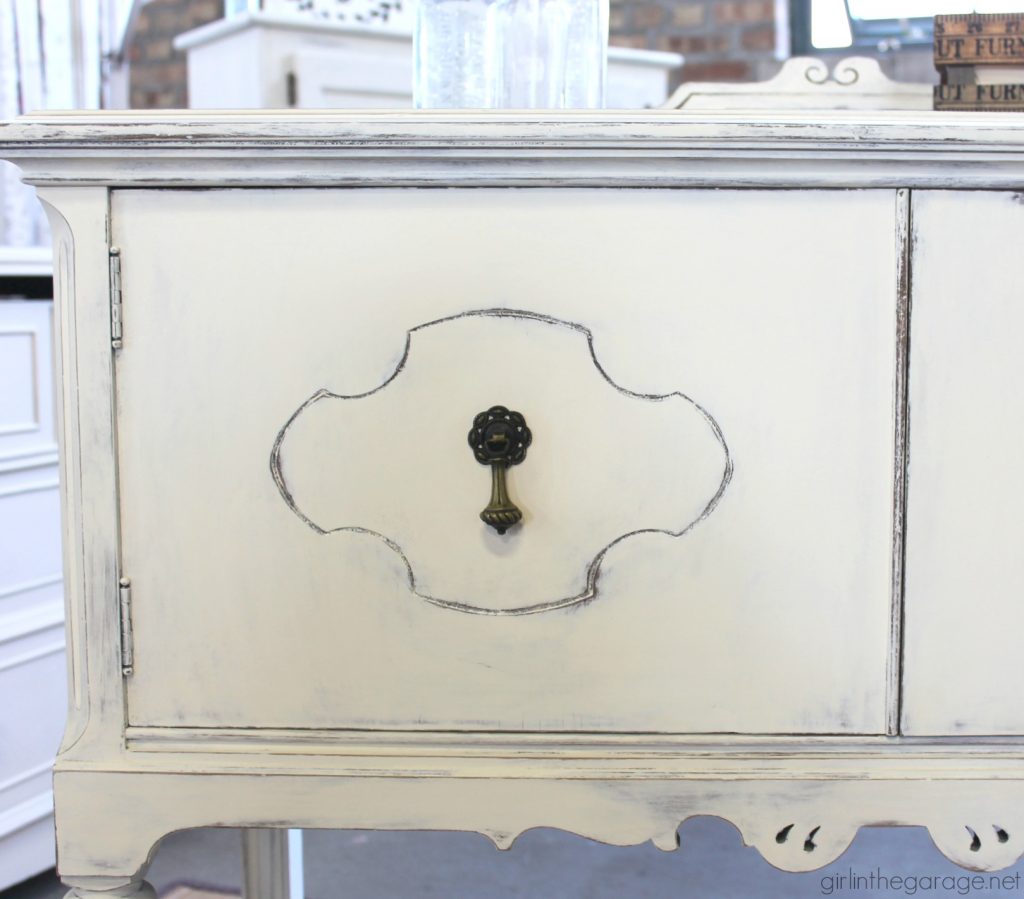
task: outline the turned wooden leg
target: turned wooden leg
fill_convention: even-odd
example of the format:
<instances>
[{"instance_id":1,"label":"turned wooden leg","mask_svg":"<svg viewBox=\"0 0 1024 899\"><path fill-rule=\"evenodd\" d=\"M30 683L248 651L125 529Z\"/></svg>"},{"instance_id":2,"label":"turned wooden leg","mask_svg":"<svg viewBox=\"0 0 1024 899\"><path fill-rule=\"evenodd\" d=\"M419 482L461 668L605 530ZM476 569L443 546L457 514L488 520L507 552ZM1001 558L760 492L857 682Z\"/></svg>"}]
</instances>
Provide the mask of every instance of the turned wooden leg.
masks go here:
<instances>
[{"instance_id":1,"label":"turned wooden leg","mask_svg":"<svg viewBox=\"0 0 1024 899\"><path fill-rule=\"evenodd\" d=\"M302 831L277 829L245 829L242 833L243 859L243 899L303 899Z\"/></svg>"},{"instance_id":2,"label":"turned wooden leg","mask_svg":"<svg viewBox=\"0 0 1024 899\"><path fill-rule=\"evenodd\" d=\"M110 885L110 880L103 878L83 878L80 882L76 881L68 884L72 888L64 899L156 899L156 893L153 887L145 881Z\"/></svg>"}]
</instances>

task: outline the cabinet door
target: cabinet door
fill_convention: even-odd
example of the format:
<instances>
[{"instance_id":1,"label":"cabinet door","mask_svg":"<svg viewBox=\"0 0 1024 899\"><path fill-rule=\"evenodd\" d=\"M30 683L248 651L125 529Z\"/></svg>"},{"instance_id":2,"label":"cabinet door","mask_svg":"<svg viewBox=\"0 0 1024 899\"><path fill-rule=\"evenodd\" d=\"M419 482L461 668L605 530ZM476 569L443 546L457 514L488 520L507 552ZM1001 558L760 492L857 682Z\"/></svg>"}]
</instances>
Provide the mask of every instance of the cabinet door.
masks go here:
<instances>
[{"instance_id":1,"label":"cabinet door","mask_svg":"<svg viewBox=\"0 0 1024 899\"><path fill-rule=\"evenodd\" d=\"M910 390L910 436L907 543L904 731L910 734L1024 734L1024 671L1018 661L1024 623L1024 551L1021 546L1021 517L1024 512L1024 470L1017 457L1024 435L1024 404L1015 381L1021 372L1024 313L1016 273L1024 240L1024 207L1020 193L926 192L914 194Z\"/></svg>"},{"instance_id":2,"label":"cabinet door","mask_svg":"<svg viewBox=\"0 0 1024 899\"><path fill-rule=\"evenodd\" d=\"M623 190L362 190L116 191L113 204L115 240L122 247L125 335L117 360L123 563L134 589L135 673L129 682L129 717L134 725L538 731L879 733L884 730L890 621L895 313L894 193ZM480 520L493 480L466 440L476 415L499 404L524 415L534 437L522 462L506 471L510 495L525 517L502 536Z\"/></svg>"}]
</instances>

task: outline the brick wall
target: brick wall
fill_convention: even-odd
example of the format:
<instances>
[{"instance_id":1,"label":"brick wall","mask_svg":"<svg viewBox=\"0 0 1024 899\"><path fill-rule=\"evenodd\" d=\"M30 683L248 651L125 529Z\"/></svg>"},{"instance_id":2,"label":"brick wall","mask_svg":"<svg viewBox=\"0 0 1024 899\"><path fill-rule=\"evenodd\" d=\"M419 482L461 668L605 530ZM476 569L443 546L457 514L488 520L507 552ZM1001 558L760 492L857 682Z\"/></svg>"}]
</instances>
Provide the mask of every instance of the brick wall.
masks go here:
<instances>
[{"instance_id":1,"label":"brick wall","mask_svg":"<svg viewBox=\"0 0 1024 899\"><path fill-rule=\"evenodd\" d=\"M776 42L776 16L774 0L611 0L611 44L620 46L684 53L686 62L679 80L694 81L732 81L759 80L772 74L779 66L774 56Z\"/></svg>"},{"instance_id":2,"label":"brick wall","mask_svg":"<svg viewBox=\"0 0 1024 899\"><path fill-rule=\"evenodd\" d=\"M132 108L183 108L188 106L186 55L173 49L173 39L179 34L220 18L223 11L223 0L153 0L141 8L128 43L129 81L129 103Z\"/></svg>"}]
</instances>

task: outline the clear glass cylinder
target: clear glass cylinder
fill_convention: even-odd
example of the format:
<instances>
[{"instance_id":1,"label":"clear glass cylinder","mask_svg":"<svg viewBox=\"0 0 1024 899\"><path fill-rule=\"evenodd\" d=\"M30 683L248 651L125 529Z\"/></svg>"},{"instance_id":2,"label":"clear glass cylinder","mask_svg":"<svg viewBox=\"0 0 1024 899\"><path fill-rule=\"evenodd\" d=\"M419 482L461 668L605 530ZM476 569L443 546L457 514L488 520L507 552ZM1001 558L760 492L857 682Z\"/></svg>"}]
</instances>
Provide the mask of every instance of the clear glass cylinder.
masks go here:
<instances>
[{"instance_id":1,"label":"clear glass cylinder","mask_svg":"<svg viewBox=\"0 0 1024 899\"><path fill-rule=\"evenodd\" d=\"M414 60L414 105L418 108L479 108L492 106L493 87L487 57L491 10L498 0L419 0L413 44Z\"/></svg>"},{"instance_id":2,"label":"clear glass cylinder","mask_svg":"<svg viewBox=\"0 0 1024 899\"><path fill-rule=\"evenodd\" d=\"M608 33L608 0L419 0L414 46L414 104L419 108L597 108L604 105Z\"/></svg>"},{"instance_id":3,"label":"clear glass cylinder","mask_svg":"<svg viewBox=\"0 0 1024 899\"><path fill-rule=\"evenodd\" d=\"M497 0L490 12L488 62L492 70L488 78L494 106L509 108L598 108L604 105L608 33L608 0Z\"/></svg>"}]
</instances>

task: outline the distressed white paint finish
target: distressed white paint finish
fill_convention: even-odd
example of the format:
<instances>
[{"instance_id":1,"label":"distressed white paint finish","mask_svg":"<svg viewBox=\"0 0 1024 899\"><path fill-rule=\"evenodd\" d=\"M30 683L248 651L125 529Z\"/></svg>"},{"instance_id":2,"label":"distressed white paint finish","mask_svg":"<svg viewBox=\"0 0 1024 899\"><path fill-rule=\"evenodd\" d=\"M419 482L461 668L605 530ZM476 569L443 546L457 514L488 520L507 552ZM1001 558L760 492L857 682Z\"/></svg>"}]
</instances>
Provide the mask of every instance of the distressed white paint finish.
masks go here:
<instances>
[{"instance_id":1,"label":"distressed white paint finish","mask_svg":"<svg viewBox=\"0 0 1024 899\"><path fill-rule=\"evenodd\" d=\"M60 545L60 518L51 351L52 303L46 302L1 301L0 306L0 890L54 865L51 770L63 725L66 700Z\"/></svg>"},{"instance_id":2,"label":"distressed white paint finish","mask_svg":"<svg viewBox=\"0 0 1024 899\"><path fill-rule=\"evenodd\" d=\"M1024 235L1024 206L1019 193L915 193L913 209L914 257L912 273L911 442L908 504L904 729L913 734L1024 734L1024 711L1020 702L1024 677L1017 662L1024 623L1024 556L1018 541L1024 498L1024 474L1014 458L1024 430L1024 408L1014 384L1020 372L1020 341L1024 316L1011 272L1002 265L1016 258Z\"/></svg>"},{"instance_id":3,"label":"distressed white paint finish","mask_svg":"<svg viewBox=\"0 0 1024 899\"><path fill-rule=\"evenodd\" d=\"M135 724L635 731L884 732L890 596L895 288L895 204L892 192L360 191L115 192L112 233L121 250L126 336L117 360L123 567L133 586L136 666L129 688L129 716ZM526 608L586 592L586 568L605 547L634 530L686 530L710 504L728 474L724 447L696 403L718 424L736 468L717 508L682 537L640 532L607 550L589 605L509 620L437 608L413 593L402 556L374 535L315 532L286 507L269 472L270 451L281 427L316 390L352 395L381 388L404 358L408 329L471 309L522 308L590 329L594 355L609 380L635 393L678 396L656 401L626 396L600 375L583 333L551 322L475 314L414 332L403 369L385 387L360 400L323 399L300 415L283 444L283 470L301 510L325 531L350 525L381 533L403 549L423 594L488 610ZM535 441L509 480L527 520L503 538L489 533L477 515L489 497L490 473L474 460L465 438L476 413L499 402L524 413ZM239 332L232 297L243 297L261 312ZM773 303L765 301L765 283L788 285ZM206 640L218 650L197 658L190 648ZM184 692L176 684L196 676L207 686Z\"/></svg>"},{"instance_id":4,"label":"distressed white paint finish","mask_svg":"<svg viewBox=\"0 0 1024 899\"><path fill-rule=\"evenodd\" d=\"M672 849L679 820L703 812L727 817L774 865L799 871L831 862L862 825L891 823L927 825L941 850L962 866L994 871L1021 856L1024 746L1017 737L746 736L618 732L624 720L738 722L754 730L789 720L840 720L835 696L890 694L848 720L884 727L897 699L891 688L900 627L870 590L844 603L834 588L837 570L868 577L864 557L813 567L880 533L900 535L891 500L837 550L828 501L873 508L876 472L864 447L884 432L887 479L901 439L892 418L900 409L900 258L906 258L906 187L1024 189L1024 130L1013 117L877 114L735 119L664 112L640 115L273 115L61 116L0 127L0 144L44 190L56 236L66 512L71 712L55 783L62 875L79 896L139 895L150 850L165 833L194 825L477 829L505 848L526 827L552 825L621 845L648 840ZM317 384L377 386L395 366L408 328L464 309L466 288L530 295L558 319L588 322L608 373L638 391L684 384L719 420L731 447L761 447L749 471L771 490L758 499L739 467L719 508L686 538L627 539L597 601L573 611L496 619L437 609L411 595L399 557L376 537L318 536L285 509L287 524L268 524L283 506L265 454L280 426ZM703 569L703 587L742 573L745 560L772 561L794 536L790 586L809 571L829 571L813 605L799 589L767 608L742 595L719 603L673 603L664 585L690 569L667 561L733 546L732 571ZM161 542L159 507L171 515L197 480L213 485L230 501L206 503L191 524L220 550L220 568L201 563L216 583L152 599L193 565L191 531ZM126 294L144 298L127 308L116 405L108 319L108 227L123 231ZM140 561L146 586L134 582L141 640L127 706L119 652L117 578L128 559ZM483 732L475 722L444 732L464 694L480 700L484 677L497 687L483 715L515 722L505 733ZM138 395L168 401L148 422L165 436L153 454L174 470L144 477ZM116 193L110 222L108 186L241 185L288 190ZM476 191L303 191L308 186L483 186ZM565 720L583 698L601 733L567 733ZM258 538L292 554L284 567L241 552ZM743 187L759 191L587 191L585 187ZM382 717L404 714L392 699L424 713L407 730L382 729ZM443 647L473 644L470 656L444 660L421 638L441 633ZM642 596L652 618L624 617L612 596ZM657 653L634 653L648 619L662 624ZM309 602L313 587L351 584L339 604ZM157 235L168 250L134 271L129 260ZM426 673L401 696L386 663ZM391 642L367 648L351 632L370 624ZM178 640L191 665L160 655L164 639ZM339 729L363 703L368 730ZM824 420L813 402L827 383L835 384ZM572 680L555 658L592 665ZM706 698L712 690L731 691L725 714ZM180 633L207 612L214 632ZM822 698L811 717L793 714L812 693ZM234 368L212 365L238 339ZM868 466L862 478L841 469L853 458ZM698 641L719 634L723 636L717 657ZM114 422L125 441L116 474ZM785 628L778 619L798 608L808 613ZM262 447L250 482L248 445ZM886 190L814 192L825 185ZM519 630L502 644L493 633L510 625ZM694 677L673 677L672 667L691 664ZM974 224L982 232L999 222L988 214ZM839 634L828 646L810 642L819 634ZM892 554L899 599L900 546ZM299 725L266 727L291 713ZM229 617L226 597L245 595ZM297 294L296 271L312 286ZM397 234L404 256L385 246ZM325 249L324 234L345 235Z\"/></svg>"},{"instance_id":5,"label":"distressed white paint finish","mask_svg":"<svg viewBox=\"0 0 1024 899\"><path fill-rule=\"evenodd\" d=\"M930 110L932 106L932 88L930 84L892 81L883 73L877 60L869 57L849 57L836 62L831 72L825 61L811 57L795 57L785 61L777 75L768 81L739 83L689 82L681 84L665 103L665 107L687 111L734 110L762 111L809 110L830 114L842 110Z\"/></svg>"},{"instance_id":6,"label":"distressed white paint finish","mask_svg":"<svg viewBox=\"0 0 1024 899\"><path fill-rule=\"evenodd\" d=\"M14 467L16 462L30 457L49 456L56 452L54 386L51 368L52 354L52 304L48 302L20 301L0 301L0 382L5 386L0 399L0 469Z\"/></svg>"},{"instance_id":7,"label":"distressed white paint finish","mask_svg":"<svg viewBox=\"0 0 1024 899\"><path fill-rule=\"evenodd\" d=\"M985 780L927 780L909 764L883 778L851 779L857 765L836 769L834 778L824 780L737 777L735 771L711 779L679 768L665 776L638 766L601 774L568 759L547 769L535 763L514 772L506 765L461 765L457 783L446 773L344 777L286 774L183 774L173 778L113 773L58 774L57 790L65 796L68 833L82 835L97 818L124 824L98 832L93 823L89 841L61 842L64 875L92 868L94 854L107 860L110 872L132 870L167 830L203 824L237 827L238 823L289 821L307 828L336 826L340 820L359 829L432 829L475 830L488 836L499 849L510 849L521 832L536 826L554 827L623 847L651 841L665 851L678 847L677 828L690 816L711 814L729 819L746 845L754 846L770 863L786 871L809 871L831 863L849 846L859 827L876 823L926 826L939 849L959 865L976 870L997 870L1014 862L1024 850L1024 788L1018 778L987 786ZM158 817L151 811L158 803L166 803ZM977 850L968 827L980 837Z\"/></svg>"},{"instance_id":8,"label":"distressed white paint finish","mask_svg":"<svg viewBox=\"0 0 1024 899\"><path fill-rule=\"evenodd\" d=\"M111 737L123 728L124 690L120 678L109 678L110 665L120 668L119 620L116 600L118 579L117 516L110 342L109 261L106 231L108 210L107 191L101 188L48 188L40 191L54 236L55 345L58 392L57 416L59 443L68 664L68 716L61 749L88 753L97 745L109 747ZM80 385L88 383L93 387L83 394Z\"/></svg>"},{"instance_id":9,"label":"distressed white paint finish","mask_svg":"<svg viewBox=\"0 0 1024 899\"><path fill-rule=\"evenodd\" d=\"M406 113L385 110L356 112L150 112L143 118L132 112L42 114L0 124L0 151L19 164L31 183L145 187L250 186L531 186L834 188L1018 188L1024 179L1024 160L1020 153L1024 121L1004 114L911 112L835 112L824 123L819 112L758 114L751 112L684 114L676 109L624 112L534 112L438 111Z\"/></svg>"}]
</instances>

